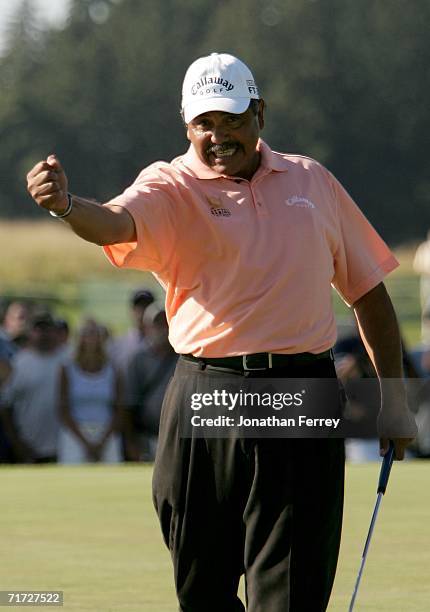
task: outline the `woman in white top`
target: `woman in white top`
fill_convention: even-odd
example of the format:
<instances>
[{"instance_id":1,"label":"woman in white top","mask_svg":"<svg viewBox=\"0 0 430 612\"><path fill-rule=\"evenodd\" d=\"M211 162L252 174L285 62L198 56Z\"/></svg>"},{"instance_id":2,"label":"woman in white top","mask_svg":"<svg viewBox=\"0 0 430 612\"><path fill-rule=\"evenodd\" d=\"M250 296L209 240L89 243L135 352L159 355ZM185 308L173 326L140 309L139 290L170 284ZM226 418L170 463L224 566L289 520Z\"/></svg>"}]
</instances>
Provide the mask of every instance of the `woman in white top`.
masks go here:
<instances>
[{"instance_id":1,"label":"woman in white top","mask_svg":"<svg viewBox=\"0 0 430 612\"><path fill-rule=\"evenodd\" d=\"M58 458L60 463L108 462L113 463L122 461L121 440L119 433L121 417L121 381L119 375L114 369L105 352L105 344L106 336L105 329L92 320L87 320L79 332L75 358L62 368L60 386L60 415L63 426L60 433Z\"/></svg>"}]
</instances>

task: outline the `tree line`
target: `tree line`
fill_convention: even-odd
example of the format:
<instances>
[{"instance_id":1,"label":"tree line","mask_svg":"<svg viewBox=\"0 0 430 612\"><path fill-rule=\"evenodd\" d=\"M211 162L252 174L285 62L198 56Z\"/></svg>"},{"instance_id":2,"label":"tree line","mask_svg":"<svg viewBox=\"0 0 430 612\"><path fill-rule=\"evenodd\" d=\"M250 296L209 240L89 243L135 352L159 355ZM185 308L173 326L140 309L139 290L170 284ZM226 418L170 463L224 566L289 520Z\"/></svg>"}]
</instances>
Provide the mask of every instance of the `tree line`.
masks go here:
<instances>
[{"instance_id":1,"label":"tree line","mask_svg":"<svg viewBox=\"0 0 430 612\"><path fill-rule=\"evenodd\" d=\"M262 136L274 149L308 155L321 161L339 178L377 228L392 245L422 237L430 226L429 183L427 150L430 116L427 108L430 91L430 46L428 42L430 7L428 0L359 0L221 0L217 3L195 0L73 0L67 26L62 30L39 30L30 0L26 0L10 29L8 50L0 59L0 217L42 217L44 213L31 204L25 190L25 175L33 163L55 151L66 168L72 192L103 200L120 193L146 165L158 159L171 159L186 150L187 142L179 113L182 80L187 66L196 58L214 51L234 53L250 65L267 106L267 122Z\"/></svg>"}]
</instances>

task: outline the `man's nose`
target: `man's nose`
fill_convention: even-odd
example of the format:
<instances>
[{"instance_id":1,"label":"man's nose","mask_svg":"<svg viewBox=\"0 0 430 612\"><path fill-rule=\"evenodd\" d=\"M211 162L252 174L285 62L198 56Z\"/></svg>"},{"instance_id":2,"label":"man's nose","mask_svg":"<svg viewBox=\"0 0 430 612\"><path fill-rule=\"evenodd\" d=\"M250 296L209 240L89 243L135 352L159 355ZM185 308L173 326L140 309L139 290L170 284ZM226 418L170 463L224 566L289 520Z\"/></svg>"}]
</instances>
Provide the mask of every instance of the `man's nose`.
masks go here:
<instances>
[{"instance_id":1,"label":"man's nose","mask_svg":"<svg viewBox=\"0 0 430 612\"><path fill-rule=\"evenodd\" d=\"M213 126L211 130L211 140L212 144L221 144L227 140L228 132L227 128L222 125L218 125L220 126Z\"/></svg>"}]
</instances>

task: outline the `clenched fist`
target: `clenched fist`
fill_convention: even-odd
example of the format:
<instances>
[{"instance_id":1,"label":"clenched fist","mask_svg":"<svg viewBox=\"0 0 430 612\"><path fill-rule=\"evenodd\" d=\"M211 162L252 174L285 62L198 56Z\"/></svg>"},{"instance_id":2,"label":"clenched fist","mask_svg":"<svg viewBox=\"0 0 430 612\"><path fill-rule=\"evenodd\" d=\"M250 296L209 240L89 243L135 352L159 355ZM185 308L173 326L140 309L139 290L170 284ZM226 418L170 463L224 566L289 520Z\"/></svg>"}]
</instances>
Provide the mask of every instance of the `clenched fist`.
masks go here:
<instances>
[{"instance_id":1,"label":"clenched fist","mask_svg":"<svg viewBox=\"0 0 430 612\"><path fill-rule=\"evenodd\" d=\"M59 161L55 155L50 155L46 161L42 161L35 165L33 169L27 174L27 189L31 196L39 206L58 214L62 214L66 209L68 205L67 190L68 192L68 182L64 171Z\"/></svg>"}]
</instances>

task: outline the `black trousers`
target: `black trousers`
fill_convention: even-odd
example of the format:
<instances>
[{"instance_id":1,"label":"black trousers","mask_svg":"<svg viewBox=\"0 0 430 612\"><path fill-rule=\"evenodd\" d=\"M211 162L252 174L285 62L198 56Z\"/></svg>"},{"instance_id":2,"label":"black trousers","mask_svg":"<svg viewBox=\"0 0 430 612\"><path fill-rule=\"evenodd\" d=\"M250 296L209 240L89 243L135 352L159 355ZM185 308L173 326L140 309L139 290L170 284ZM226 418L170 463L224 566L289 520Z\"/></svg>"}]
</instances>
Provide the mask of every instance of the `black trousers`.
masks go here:
<instances>
[{"instance_id":1,"label":"black trousers","mask_svg":"<svg viewBox=\"0 0 430 612\"><path fill-rule=\"evenodd\" d=\"M179 432L179 413L193 389L204 393L206 381L215 373L211 367L201 370L197 364L180 359L175 374L168 387L161 415L159 441L153 476L153 495L165 542L171 552L177 594L181 611L186 612L239 612L245 609L237 594L240 575L245 574L247 612L318 612L326 610L334 580L340 543L344 487L344 441L340 439L247 439L242 437L221 439L181 438ZM335 376L333 362L329 358L284 371L258 372L257 376L326 378Z\"/></svg>"}]
</instances>

